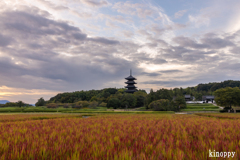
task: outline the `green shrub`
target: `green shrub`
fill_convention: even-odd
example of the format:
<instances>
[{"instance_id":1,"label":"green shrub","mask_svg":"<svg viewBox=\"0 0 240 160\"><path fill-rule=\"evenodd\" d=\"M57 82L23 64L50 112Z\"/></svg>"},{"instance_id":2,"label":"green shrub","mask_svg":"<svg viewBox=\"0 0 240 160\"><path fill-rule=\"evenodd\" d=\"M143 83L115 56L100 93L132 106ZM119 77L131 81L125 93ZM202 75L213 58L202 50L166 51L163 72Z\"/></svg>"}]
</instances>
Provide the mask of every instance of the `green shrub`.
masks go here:
<instances>
[{"instance_id":1,"label":"green shrub","mask_svg":"<svg viewBox=\"0 0 240 160\"><path fill-rule=\"evenodd\" d=\"M107 105L107 103L103 102L98 106L102 107L106 107Z\"/></svg>"},{"instance_id":2,"label":"green shrub","mask_svg":"<svg viewBox=\"0 0 240 160\"><path fill-rule=\"evenodd\" d=\"M75 103L75 105L79 105L83 108L87 108L89 106L89 102L87 101L79 101Z\"/></svg>"},{"instance_id":3,"label":"green shrub","mask_svg":"<svg viewBox=\"0 0 240 160\"><path fill-rule=\"evenodd\" d=\"M89 107L93 109L96 109L98 105L98 102L97 101L93 101L89 103Z\"/></svg>"},{"instance_id":4,"label":"green shrub","mask_svg":"<svg viewBox=\"0 0 240 160\"><path fill-rule=\"evenodd\" d=\"M121 104L119 100L120 99L114 98L110 98L112 99L109 99L107 104L107 108L113 107L114 109L119 108Z\"/></svg>"},{"instance_id":5,"label":"green shrub","mask_svg":"<svg viewBox=\"0 0 240 160\"><path fill-rule=\"evenodd\" d=\"M48 105L47 103L47 108L57 108L59 106L55 103L49 103Z\"/></svg>"},{"instance_id":6,"label":"green shrub","mask_svg":"<svg viewBox=\"0 0 240 160\"><path fill-rule=\"evenodd\" d=\"M69 104L67 103L66 102L63 106L63 108L69 108Z\"/></svg>"},{"instance_id":7,"label":"green shrub","mask_svg":"<svg viewBox=\"0 0 240 160\"><path fill-rule=\"evenodd\" d=\"M153 109L155 111L168 111L169 109L170 104L169 106L169 100L167 99L162 99L154 101L149 104L148 108Z\"/></svg>"},{"instance_id":8,"label":"green shrub","mask_svg":"<svg viewBox=\"0 0 240 160\"><path fill-rule=\"evenodd\" d=\"M127 93L123 94L123 95L121 99L121 107L123 108L127 108L125 107L130 108L134 108L135 107L137 102L137 98L132 94L128 93Z\"/></svg>"}]
</instances>

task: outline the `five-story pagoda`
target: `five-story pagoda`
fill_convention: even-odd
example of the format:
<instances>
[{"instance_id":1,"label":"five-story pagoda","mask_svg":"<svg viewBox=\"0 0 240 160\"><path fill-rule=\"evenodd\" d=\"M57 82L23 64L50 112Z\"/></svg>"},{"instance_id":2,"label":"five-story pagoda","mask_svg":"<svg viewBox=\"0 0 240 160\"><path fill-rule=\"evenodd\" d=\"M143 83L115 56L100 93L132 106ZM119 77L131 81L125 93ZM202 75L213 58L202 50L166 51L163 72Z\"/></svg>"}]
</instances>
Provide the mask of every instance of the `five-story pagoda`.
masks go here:
<instances>
[{"instance_id":1,"label":"five-story pagoda","mask_svg":"<svg viewBox=\"0 0 240 160\"><path fill-rule=\"evenodd\" d=\"M138 80L132 76L132 72L130 69L130 76L124 79L129 80L126 82L124 82L128 85L124 87L128 89L124 92L130 93L132 93L136 92L136 88L134 84L138 84L134 82L136 81L133 80Z\"/></svg>"}]
</instances>

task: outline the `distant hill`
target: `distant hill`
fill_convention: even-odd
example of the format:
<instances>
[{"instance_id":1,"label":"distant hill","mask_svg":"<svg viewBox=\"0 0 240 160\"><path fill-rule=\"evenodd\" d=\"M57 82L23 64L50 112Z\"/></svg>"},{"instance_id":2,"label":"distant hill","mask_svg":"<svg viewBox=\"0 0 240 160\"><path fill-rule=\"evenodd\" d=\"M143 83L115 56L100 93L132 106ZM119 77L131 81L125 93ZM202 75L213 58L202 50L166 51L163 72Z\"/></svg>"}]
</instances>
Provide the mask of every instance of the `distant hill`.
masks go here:
<instances>
[{"instance_id":1,"label":"distant hill","mask_svg":"<svg viewBox=\"0 0 240 160\"><path fill-rule=\"evenodd\" d=\"M6 100L0 100L0 104L6 104L6 103L11 101Z\"/></svg>"},{"instance_id":2,"label":"distant hill","mask_svg":"<svg viewBox=\"0 0 240 160\"><path fill-rule=\"evenodd\" d=\"M200 91L204 91L208 92L209 91L213 92L217 90L218 89L228 87L240 87L240 81L228 80L227 81L219 82L214 82L206 84L199 84L196 86L196 90L199 92Z\"/></svg>"}]
</instances>

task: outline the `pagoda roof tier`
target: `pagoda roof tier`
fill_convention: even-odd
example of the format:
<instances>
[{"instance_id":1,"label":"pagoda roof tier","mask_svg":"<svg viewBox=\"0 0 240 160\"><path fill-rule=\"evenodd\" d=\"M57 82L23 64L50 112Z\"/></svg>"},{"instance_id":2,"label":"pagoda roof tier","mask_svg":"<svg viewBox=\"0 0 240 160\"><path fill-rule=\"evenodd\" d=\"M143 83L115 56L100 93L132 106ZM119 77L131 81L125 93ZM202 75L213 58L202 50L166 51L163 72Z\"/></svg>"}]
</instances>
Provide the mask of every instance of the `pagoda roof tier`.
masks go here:
<instances>
[{"instance_id":1,"label":"pagoda roof tier","mask_svg":"<svg viewBox=\"0 0 240 160\"><path fill-rule=\"evenodd\" d=\"M128 80L138 80L136 78L131 75L128 77L124 79Z\"/></svg>"},{"instance_id":2,"label":"pagoda roof tier","mask_svg":"<svg viewBox=\"0 0 240 160\"><path fill-rule=\"evenodd\" d=\"M136 92L136 90L127 90L124 92L131 93Z\"/></svg>"},{"instance_id":3,"label":"pagoda roof tier","mask_svg":"<svg viewBox=\"0 0 240 160\"><path fill-rule=\"evenodd\" d=\"M137 87L133 85L131 86L125 86L125 88L137 88Z\"/></svg>"},{"instance_id":4,"label":"pagoda roof tier","mask_svg":"<svg viewBox=\"0 0 240 160\"><path fill-rule=\"evenodd\" d=\"M132 81L128 81L124 83L128 84L138 84L136 82Z\"/></svg>"}]
</instances>

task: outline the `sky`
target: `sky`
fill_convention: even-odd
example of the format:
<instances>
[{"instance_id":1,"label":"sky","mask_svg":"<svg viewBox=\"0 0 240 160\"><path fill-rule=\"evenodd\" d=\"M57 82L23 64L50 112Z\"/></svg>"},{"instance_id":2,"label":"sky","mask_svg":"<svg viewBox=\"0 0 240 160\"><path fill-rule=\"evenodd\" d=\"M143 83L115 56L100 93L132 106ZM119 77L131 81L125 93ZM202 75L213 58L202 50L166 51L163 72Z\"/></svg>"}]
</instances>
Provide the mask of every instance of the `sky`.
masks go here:
<instances>
[{"instance_id":1,"label":"sky","mask_svg":"<svg viewBox=\"0 0 240 160\"><path fill-rule=\"evenodd\" d=\"M138 88L148 90L153 89L195 86L200 83L219 82L226 80L240 80L240 74L240 0L209 0L205 1L199 0L138 0L126 1L104 0L0 0L0 100L7 100L15 102L19 100L33 104L41 97L47 100L58 93L85 90L109 88L110 87L123 88L127 77L131 68Z\"/></svg>"}]
</instances>

